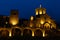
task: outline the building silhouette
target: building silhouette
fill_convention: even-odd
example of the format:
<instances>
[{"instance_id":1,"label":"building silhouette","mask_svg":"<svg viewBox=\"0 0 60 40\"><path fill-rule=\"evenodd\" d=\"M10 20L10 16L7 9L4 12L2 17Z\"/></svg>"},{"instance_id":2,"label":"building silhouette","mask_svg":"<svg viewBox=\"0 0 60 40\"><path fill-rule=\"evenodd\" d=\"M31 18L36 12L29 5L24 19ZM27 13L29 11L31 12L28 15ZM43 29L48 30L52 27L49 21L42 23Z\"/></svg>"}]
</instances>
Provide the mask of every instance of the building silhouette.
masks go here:
<instances>
[{"instance_id":1,"label":"building silhouette","mask_svg":"<svg viewBox=\"0 0 60 40\"><path fill-rule=\"evenodd\" d=\"M56 27L57 27L55 21L53 19L51 19L51 17L46 13L46 9L42 7L40 4L40 8L35 9L35 12L37 12L35 13L35 16L31 16L29 20L25 20L24 18L23 20L20 20L20 22L19 22L19 18L18 15L19 15L18 10L11 10L11 13L10 16L8 17L9 18L9 21L5 22L5 24L8 24L8 22L11 27L6 28L5 25L4 26L3 28L2 27L0 28L0 36L9 36L10 38L11 36L39 36L39 37L47 37L47 36L59 36L60 31ZM20 23L22 23L20 24ZM19 26L19 25L21 25ZM19 25L18 25L19 24Z\"/></svg>"}]
</instances>

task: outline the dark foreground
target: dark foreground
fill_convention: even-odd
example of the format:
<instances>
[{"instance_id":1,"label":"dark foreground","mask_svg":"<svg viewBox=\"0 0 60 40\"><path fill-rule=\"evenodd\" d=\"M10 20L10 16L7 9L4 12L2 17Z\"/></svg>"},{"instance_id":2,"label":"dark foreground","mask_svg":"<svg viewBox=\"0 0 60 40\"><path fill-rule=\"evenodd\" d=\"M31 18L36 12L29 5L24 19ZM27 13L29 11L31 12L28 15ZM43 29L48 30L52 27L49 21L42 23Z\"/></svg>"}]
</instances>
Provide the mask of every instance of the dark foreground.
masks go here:
<instances>
[{"instance_id":1,"label":"dark foreground","mask_svg":"<svg viewBox=\"0 0 60 40\"><path fill-rule=\"evenodd\" d=\"M0 40L60 40L60 37L37 37L25 36L15 36L13 37L0 37Z\"/></svg>"}]
</instances>

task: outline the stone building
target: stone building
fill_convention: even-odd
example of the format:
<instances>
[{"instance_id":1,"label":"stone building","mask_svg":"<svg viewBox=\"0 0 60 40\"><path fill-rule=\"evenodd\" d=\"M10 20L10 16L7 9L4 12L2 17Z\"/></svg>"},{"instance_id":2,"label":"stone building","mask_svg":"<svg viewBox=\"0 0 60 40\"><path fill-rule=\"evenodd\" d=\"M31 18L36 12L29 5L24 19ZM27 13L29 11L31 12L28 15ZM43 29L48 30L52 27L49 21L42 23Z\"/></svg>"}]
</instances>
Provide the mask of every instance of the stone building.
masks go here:
<instances>
[{"instance_id":1,"label":"stone building","mask_svg":"<svg viewBox=\"0 0 60 40\"><path fill-rule=\"evenodd\" d=\"M28 35L28 36L40 36L40 37L45 37L54 34L54 35L57 33L54 31L56 29L56 24L55 21L51 19L51 17L46 13L46 9L44 8L40 5L40 8L35 9L35 12L37 12L35 13L35 16L31 16L30 19L28 21L23 21L26 22L24 23L26 25L26 27L24 27L23 26L21 27L17 25L19 23L18 11L14 10L11 11L11 15L9 16L9 22L11 26L11 28L0 28L0 31L1 33L0 34L2 37L3 35L12 37L11 36L19 36L20 35L20 36L27 36ZM25 23L26 23L26 24Z\"/></svg>"}]
</instances>

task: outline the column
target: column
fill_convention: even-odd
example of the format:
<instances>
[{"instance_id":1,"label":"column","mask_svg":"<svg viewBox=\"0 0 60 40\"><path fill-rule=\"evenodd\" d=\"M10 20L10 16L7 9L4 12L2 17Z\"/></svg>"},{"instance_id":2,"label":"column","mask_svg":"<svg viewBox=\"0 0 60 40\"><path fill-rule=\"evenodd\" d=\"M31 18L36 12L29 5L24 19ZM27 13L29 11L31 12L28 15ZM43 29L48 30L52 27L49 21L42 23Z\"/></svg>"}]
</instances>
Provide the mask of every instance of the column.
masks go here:
<instances>
[{"instance_id":1,"label":"column","mask_svg":"<svg viewBox=\"0 0 60 40\"><path fill-rule=\"evenodd\" d=\"M32 29L32 35L34 38L34 31Z\"/></svg>"},{"instance_id":2,"label":"column","mask_svg":"<svg viewBox=\"0 0 60 40\"><path fill-rule=\"evenodd\" d=\"M45 37L45 30L43 30L43 37Z\"/></svg>"},{"instance_id":3,"label":"column","mask_svg":"<svg viewBox=\"0 0 60 40\"><path fill-rule=\"evenodd\" d=\"M23 31L21 31L21 36L23 36Z\"/></svg>"},{"instance_id":4,"label":"column","mask_svg":"<svg viewBox=\"0 0 60 40\"><path fill-rule=\"evenodd\" d=\"M12 36L11 29L9 32L9 37L11 37Z\"/></svg>"}]
</instances>

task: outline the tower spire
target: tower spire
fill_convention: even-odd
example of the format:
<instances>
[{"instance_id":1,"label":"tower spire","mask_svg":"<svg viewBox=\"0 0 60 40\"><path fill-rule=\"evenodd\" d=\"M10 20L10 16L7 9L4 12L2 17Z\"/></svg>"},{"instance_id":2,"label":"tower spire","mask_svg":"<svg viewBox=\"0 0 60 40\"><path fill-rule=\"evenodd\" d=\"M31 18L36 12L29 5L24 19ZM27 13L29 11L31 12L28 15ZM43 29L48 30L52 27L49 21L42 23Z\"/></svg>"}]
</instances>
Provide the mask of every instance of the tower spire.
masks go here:
<instances>
[{"instance_id":1,"label":"tower spire","mask_svg":"<svg viewBox=\"0 0 60 40\"><path fill-rule=\"evenodd\" d=\"M40 9L42 7L41 3L40 5Z\"/></svg>"}]
</instances>

